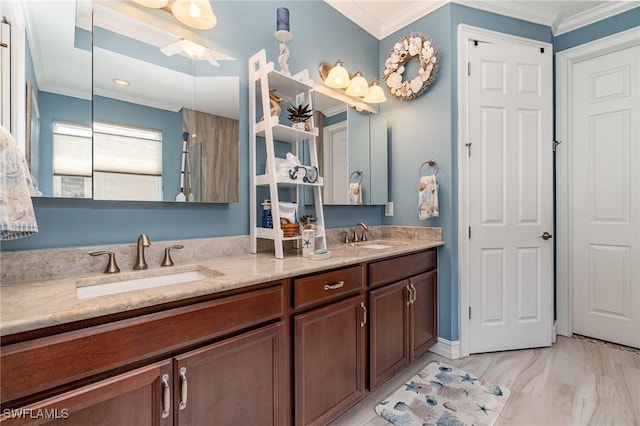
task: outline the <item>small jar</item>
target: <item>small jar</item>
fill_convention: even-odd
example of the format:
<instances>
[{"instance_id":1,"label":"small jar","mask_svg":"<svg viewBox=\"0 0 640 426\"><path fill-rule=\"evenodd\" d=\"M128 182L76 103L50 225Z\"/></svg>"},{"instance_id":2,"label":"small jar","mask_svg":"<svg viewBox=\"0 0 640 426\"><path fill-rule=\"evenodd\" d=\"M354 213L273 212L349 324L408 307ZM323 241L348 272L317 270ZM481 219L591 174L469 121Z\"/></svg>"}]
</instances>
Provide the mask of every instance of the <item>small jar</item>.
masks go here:
<instances>
[{"instance_id":1,"label":"small jar","mask_svg":"<svg viewBox=\"0 0 640 426\"><path fill-rule=\"evenodd\" d=\"M273 228L273 220L270 200L265 200L262 204L263 211L262 216L262 228Z\"/></svg>"}]
</instances>

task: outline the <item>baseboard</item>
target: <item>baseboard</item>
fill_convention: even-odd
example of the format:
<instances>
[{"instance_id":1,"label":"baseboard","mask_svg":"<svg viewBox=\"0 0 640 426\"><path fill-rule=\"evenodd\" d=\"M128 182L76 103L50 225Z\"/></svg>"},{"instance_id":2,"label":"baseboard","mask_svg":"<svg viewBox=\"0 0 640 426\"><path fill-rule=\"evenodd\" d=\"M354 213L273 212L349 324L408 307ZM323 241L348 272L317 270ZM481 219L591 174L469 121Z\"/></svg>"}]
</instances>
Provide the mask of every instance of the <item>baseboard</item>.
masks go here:
<instances>
[{"instance_id":1,"label":"baseboard","mask_svg":"<svg viewBox=\"0 0 640 426\"><path fill-rule=\"evenodd\" d=\"M460 341L450 341L439 337L437 342L434 346L430 348L430 351L436 354L444 357L448 359L458 359L461 357L460 352Z\"/></svg>"}]
</instances>

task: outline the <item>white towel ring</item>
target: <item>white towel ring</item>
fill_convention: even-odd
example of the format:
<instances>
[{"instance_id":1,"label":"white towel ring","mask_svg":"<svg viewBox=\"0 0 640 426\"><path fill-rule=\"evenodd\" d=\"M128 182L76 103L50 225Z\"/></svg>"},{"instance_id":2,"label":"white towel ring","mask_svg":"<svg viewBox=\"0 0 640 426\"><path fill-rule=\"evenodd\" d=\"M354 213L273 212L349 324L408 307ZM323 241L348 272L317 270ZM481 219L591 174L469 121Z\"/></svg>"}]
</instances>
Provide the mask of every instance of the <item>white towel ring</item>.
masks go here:
<instances>
[{"instance_id":1,"label":"white towel ring","mask_svg":"<svg viewBox=\"0 0 640 426\"><path fill-rule=\"evenodd\" d=\"M361 184L363 177L363 173L364 173L362 169L358 169L351 173L349 180L351 182L354 175L358 175L358 179L357 182L352 182L355 183Z\"/></svg>"},{"instance_id":2,"label":"white towel ring","mask_svg":"<svg viewBox=\"0 0 640 426\"><path fill-rule=\"evenodd\" d=\"M430 167L434 167L436 171L435 174L436 177L439 171L439 168L436 163L435 159L431 158L432 159L429 159L423 163L421 165L419 169L419 177L422 177L422 170L425 165L429 165Z\"/></svg>"}]
</instances>

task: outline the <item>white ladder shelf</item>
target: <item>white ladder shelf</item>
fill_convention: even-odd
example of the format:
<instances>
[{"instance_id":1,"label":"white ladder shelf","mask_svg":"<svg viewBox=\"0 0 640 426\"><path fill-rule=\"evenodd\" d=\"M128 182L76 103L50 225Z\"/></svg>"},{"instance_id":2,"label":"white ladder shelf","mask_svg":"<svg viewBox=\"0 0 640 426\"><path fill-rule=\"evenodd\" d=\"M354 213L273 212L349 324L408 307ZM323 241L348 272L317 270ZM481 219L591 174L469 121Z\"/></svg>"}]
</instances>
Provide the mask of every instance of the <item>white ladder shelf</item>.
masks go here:
<instances>
[{"instance_id":1,"label":"white ladder shelf","mask_svg":"<svg viewBox=\"0 0 640 426\"><path fill-rule=\"evenodd\" d=\"M313 109L312 101L310 92L313 86L313 81L309 79L308 69L292 76L276 71L273 62L266 62L266 51L262 49L249 59L249 116L250 138L250 251L256 254L258 238L273 240L276 258L284 259L283 241L294 240L298 246L301 239L300 235L285 238L280 225L280 199L278 188L285 187L295 188L295 196L295 201L300 208L300 193L306 187L312 187L317 230L315 248L326 248L326 239L321 190L323 183L322 177L318 177L317 182L309 183L280 174L276 167L275 141L287 142L291 144L291 153L299 157L304 143L308 143L310 165L318 168L317 142L318 130L312 117L310 131L296 129L290 126L279 123L279 117L271 117L269 95L269 91L275 89L277 95L295 105L302 103L308 104ZM259 203L257 191L259 186L268 186L273 219L273 228L263 228L258 225L258 217L262 214L258 210ZM263 137L266 153L266 173L257 170L257 147ZM262 110L262 119L257 116L258 109Z\"/></svg>"}]
</instances>

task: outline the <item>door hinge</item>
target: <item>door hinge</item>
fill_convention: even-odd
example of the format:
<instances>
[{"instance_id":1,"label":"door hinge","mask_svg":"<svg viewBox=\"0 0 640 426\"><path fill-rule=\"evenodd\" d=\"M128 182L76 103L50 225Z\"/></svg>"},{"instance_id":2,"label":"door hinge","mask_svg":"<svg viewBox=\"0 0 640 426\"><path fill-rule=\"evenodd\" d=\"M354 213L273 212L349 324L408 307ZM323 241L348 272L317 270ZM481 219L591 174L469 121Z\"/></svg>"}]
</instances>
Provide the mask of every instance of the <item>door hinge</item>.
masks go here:
<instances>
[{"instance_id":1,"label":"door hinge","mask_svg":"<svg viewBox=\"0 0 640 426\"><path fill-rule=\"evenodd\" d=\"M470 142L469 142L464 145L467 147L468 153L468 157L470 157L471 151L471 147L472 143Z\"/></svg>"},{"instance_id":2,"label":"door hinge","mask_svg":"<svg viewBox=\"0 0 640 426\"><path fill-rule=\"evenodd\" d=\"M553 143L553 150L554 152L558 149L557 148L563 141L554 140Z\"/></svg>"},{"instance_id":3,"label":"door hinge","mask_svg":"<svg viewBox=\"0 0 640 426\"><path fill-rule=\"evenodd\" d=\"M468 312L468 316L470 320L471 318L471 308L469 305Z\"/></svg>"},{"instance_id":4,"label":"door hinge","mask_svg":"<svg viewBox=\"0 0 640 426\"><path fill-rule=\"evenodd\" d=\"M469 61L468 63L468 76L472 75L471 74L471 65Z\"/></svg>"},{"instance_id":5,"label":"door hinge","mask_svg":"<svg viewBox=\"0 0 640 426\"><path fill-rule=\"evenodd\" d=\"M471 236L471 226L469 226L468 229L468 237L470 240Z\"/></svg>"}]
</instances>

